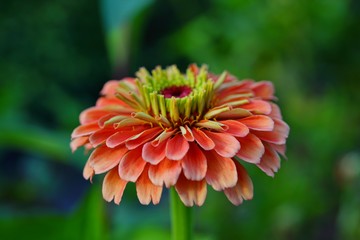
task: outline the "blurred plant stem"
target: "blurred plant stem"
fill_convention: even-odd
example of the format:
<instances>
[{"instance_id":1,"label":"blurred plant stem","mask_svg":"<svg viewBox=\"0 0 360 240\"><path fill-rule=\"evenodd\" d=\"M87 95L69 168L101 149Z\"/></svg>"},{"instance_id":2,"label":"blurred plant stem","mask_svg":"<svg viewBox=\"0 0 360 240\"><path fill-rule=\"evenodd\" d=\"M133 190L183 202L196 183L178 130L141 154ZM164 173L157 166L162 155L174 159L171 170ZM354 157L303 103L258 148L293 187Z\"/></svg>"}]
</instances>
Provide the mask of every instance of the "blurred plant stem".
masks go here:
<instances>
[{"instance_id":1,"label":"blurred plant stem","mask_svg":"<svg viewBox=\"0 0 360 240\"><path fill-rule=\"evenodd\" d=\"M180 199L175 189L176 188L171 188L170 191L170 209L172 230L171 235L171 239L174 240L192 240L193 232L192 234L193 229L192 224L192 218L191 214L192 212L192 208L188 207L185 206Z\"/></svg>"}]
</instances>

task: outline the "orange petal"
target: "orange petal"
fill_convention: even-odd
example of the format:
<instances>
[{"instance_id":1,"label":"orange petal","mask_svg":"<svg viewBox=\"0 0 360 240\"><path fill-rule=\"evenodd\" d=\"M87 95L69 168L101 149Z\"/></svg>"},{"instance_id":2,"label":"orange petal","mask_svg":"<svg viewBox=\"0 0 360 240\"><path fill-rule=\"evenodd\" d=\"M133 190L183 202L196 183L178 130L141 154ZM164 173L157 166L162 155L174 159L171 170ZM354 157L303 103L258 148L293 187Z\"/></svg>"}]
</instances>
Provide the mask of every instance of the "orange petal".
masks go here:
<instances>
[{"instance_id":1,"label":"orange petal","mask_svg":"<svg viewBox=\"0 0 360 240\"><path fill-rule=\"evenodd\" d=\"M175 186L175 188L180 198L184 204L188 207L192 207L194 204L198 206L202 206L206 198L207 192L206 182L205 179L204 179L200 181L193 181L186 179L186 177L182 174L181 174Z\"/></svg>"},{"instance_id":2,"label":"orange petal","mask_svg":"<svg viewBox=\"0 0 360 240\"><path fill-rule=\"evenodd\" d=\"M190 147L188 152L181 161L184 174L187 179L195 181L199 181L203 179L205 177L207 169L207 161L205 156L196 143L190 143Z\"/></svg>"},{"instance_id":3,"label":"orange petal","mask_svg":"<svg viewBox=\"0 0 360 240\"><path fill-rule=\"evenodd\" d=\"M232 159L223 157L219 155L213 151L207 151L203 153L205 153L207 160L207 167L206 180L215 190L219 191L232 187L236 185L238 179L235 165Z\"/></svg>"},{"instance_id":4,"label":"orange petal","mask_svg":"<svg viewBox=\"0 0 360 240\"><path fill-rule=\"evenodd\" d=\"M87 124L85 125L81 125L74 129L71 135L71 138L76 138L89 135L100 129L98 123L96 122L94 123Z\"/></svg>"},{"instance_id":5,"label":"orange petal","mask_svg":"<svg viewBox=\"0 0 360 240\"><path fill-rule=\"evenodd\" d=\"M253 184L250 178L245 169L241 164L236 161L234 161L236 167L238 178L237 184L234 187L225 189L224 192L228 199L235 205L239 205L242 203L243 199L248 200L252 199L253 195Z\"/></svg>"},{"instance_id":6,"label":"orange petal","mask_svg":"<svg viewBox=\"0 0 360 240\"><path fill-rule=\"evenodd\" d=\"M269 144L275 151L279 153L286 159L286 154L285 156L286 149L286 145L284 144L280 145L274 144L269 143Z\"/></svg>"},{"instance_id":7,"label":"orange petal","mask_svg":"<svg viewBox=\"0 0 360 240\"><path fill-rule=\"evenodd\" d=\"M274 122L270 117L263 115L253 115L239 120L240 122L244 124L249 128L254 130L263 131L272 131L274 128Z\"/></svg>"},{"instance_id":8,"label":"orange petal","mask_svg":"<svg viewBox=\"0 0 360 240\"><path fill-rule=\"evenodd\" d=\"M100 93L103 95L115 95L116 91L116 90L119 86L120 81L118 80L111 80L107 82L106 82L103 87Z\"/></svg>"},{"instance_id":9,"label":"orange petal","mask_svg":"<svg viewBox=\"0 0 360 240\"><path fill-rule=\"evenodd\" d=\"M120 147L113 149L111 149L105 146L101 146L97 148L91 153L91 154L89 158L89 164L94 170L96 174L100 174L106 172L111 169L115 167L119 163L121 159L128 150L124 147Z\"/></svg>"},{"instance_id":10,"label":"orange petal","mask_svg":"<svg viewBox=\"0 0 360 240\"><path fill-rule=\"evenodd\" d=\"M154 165L158 164L159 162L165 158L165 152L167 141L163 141L156 146L153 146L151 142L145 143L142 150L142 156L144 160Z\"/></svg>"},{"instance_id":11,"label":"orange petal","mask_svg":"<svg viewBox=\"0 0 360 240\"><path fill-rule=\"evenodd\" d=\"M272 118L275 118L282 119L282 116L280 108L275 104L273 103L271 103L271 107L272 109L270 114L268 115Z\"/></svg>"},{"instance_id":12,"label":"orange petal","mask_svg":"<svg viewBox=\"0 0 360 240\"><path fill-rule=\"evenodd\" d=\"M224 157L232 157L239 151L240 147L239 141L234 137L230 134L226 133L217 133L204 130L204 132L207 136L211 138L215 144L215 146L214 150L220 155Z\"/></svg>"},{"instance_id":13,"label":"orange petal","mask_svg":"<svg viewBox=\"0 0 360 240\"><path fill-rule=\"evenodd\" d=\"M109 114L109 111L102 108L96 107L91 107L81 112L79 119L80 119L80 123L83 125L87 124L92 123L99 120L100 118Z\"/></svg>"},{"instance_id":14,"label":"orange petal","mask_svg":"<svg viewBox=\"0 0 360 240\"><path fill-rule=\"evenodd\" d=\"M141 175L136 183L136 190L138 198L141 204L147 205L152 201L153 204L158 204L160 201L161 196L162 192L162 188L163 187L154 185L150 180L148 176L148 167L146 167L146 168Z\"/></svg>"},{"instance_id":15,"label":"orange petal","mask_svg":"<svg viewBox=\"0 0 360 240\"><path fill-rule=\"evenodd\" d=\"M143 171L146 164L141 155L142 153L142 147L135 149L128 152L123 157L120 162L119 167L119 176L123 179L127 181L136 182L136 181L139 177Z\"/></svg>"},{"instance_id":16,"label":"orange petal","mask_svg":"<svg viewBox=\"0 0 360 240\"><path fill-rule=\"evenodd\" d=\"M215 143L201 130L197 128L193 128L193 134L196 141L204 150L210 150L214 148L215 147Z\"/></svg>"},{"instance_id":17,"label":"orange petal","mask_svg":"<svg viewBox=\"0 0 360 240\"><path fill-rule=\"evenodd\" d=\"M179 160L183 158L188 151L189 149L189 144L187 140L181 134L177 134L172 138L167 141L165 152L167 158L171 160Z\"/></svg>"},{"instance_id":18,"label":"orange petal","mask_svg":"<svg viewBox=\"0 0 360 240\"><path fill-rule=\"evenodd\" d=\"M252 84L252 87L251 87L256 97L260 97L264 99L273 99L274 89L273 85L271 82L267 81L259 81L261 82L256 82Z\"/></svg>"},{"instance_id":19,"label":"orange petal","mask_svg":"<svg viewBox=\"0 0 360 240\"><path fill-rule=\"evenodd\" d=\"M103 181L102 190L103 197L106 201L111 202L113 199L116 204L119 204L122 198L123 193L126 186L127 182L123 180L119 177L117 168L113 168L112 170L107 173Z\"/></svg>"},{"instance_id":20,"label":"orange petal","mask_svg":"<svg viewBox=\"0 0 360 240\"><path fill-rule=\"evenodd\" d=\"M258 165L259 168L269 176L271 176L273 177L275 172L277 172L280 167L280 159L278 155L275 151L270 145L266 144L265 145L265 152L261 159L260 163Z\"/></svg>"},{"instance_id":21,"label":"orange petal","mask_svg":"<svg viewBox=\"0 0 360 240\"><path fill-rule=\"evenodd\" d=\"M153 127L155 128L151 128L140 133L127 140L126 141L126 145L128 148L129 149L134 149L143 144L152 140L153 139L163 131L160 127Z\"/></svg>"},{"instance_id":22,"label":"orange petal","mask_svg":"<svg viewBox=\"0 0 360 240\"><path fill-rule=\"evenodd\" d=\"M74 139L73 139L70 144L70 145L72 152L74 152L80 147L86 144L88 140L88 137L82 137Z\"/></svg>"},{"instance_id":23,"label":"orange petal","mask_svg":"<svg viewBox=\"0 0 360 240\"><path fill-rule=\"evenodd\" d=\"M169 129L164 131L156 137L151 143L154 147L158 146L161 143L169 138L174 135L174 133L178 130L176 129Z\"/></svg>"},{"instance_id":24,"label":"orange petal","mask_svg":"<svg viewBox=\"0 0 360 240\"><path fill-rule=\"evenodd\" d=\"M104 143L106 140L108 138L115 133L113 128L103 128L105 129L101 129L92 134L89 138L89 140L91 144L94 148Z\"/></svg>"},{"instance_id":25,"label":"orange petal","mask_svg":"<svg viewBox=\"0 0 360 240\"><path fill-rule=\"evenodd\" d=\"M237 137L242 137L246 136L249 132L249 128L244 124L238 121L232 120L226 120L224 121L220 121L221 123L226 125L228 126L228 130L225 132Z\"/></svg>"},{"instance_id":26,"label":"orange petal","mask_svg":"<svg viewBox=\"0 0 360 240\"><path fill-rule=\"evenodd\" d=\"M106 140L106 144L109 148L113 148L122 144L126 142L125 141L135 136L136 135L141 133L145 131L141 128L139 129L127 131L122 131L114 133L113 135Z\"/></svg>"},{"instance_id":27,"label":"orange petal","mask_svg":"<svg viewBox=\"0 0 360 240\"><path fill-rule=\"evenodd\" d=\"M241 145L241 147L239 151L236 155L238 157L247 162L254 163L256 164L260 162L260 159L264 153L264 147L260 139L255 135L251 133L249 133L246 137L242 138L238 138L239 141Z\"/></svg>"},{"instance_id":28,"label":"orange petal","mask_svg":"<svg viewBox=\"0 0 360 240\"><path fill-rule=\"evenodd\" d=\"M289 127L286 123L281 120L277 119L273 119L274 121L274 127L273 131L269 132L258 131L254 131L254 135L255 133L259 138L263 140L271 143L280 145L285 144L287 138L289 133Z\"/></svg>"},{"instance_id":29,"label":"orange petal","mask_svg":"<svg viewBox=\"0 0 360 240\"><path fill-rule=\"evenodd\" d=\"M161 161L158 165L150 165L149 170L149 178L153 184L157 185L158 186L163 186L164 183L167 188L171 186L175 185L179 176L181 172L181 162L179 161L170 160L166 158L165 159Z\"/></svg>"},{"instance_id":30,"label":"orange petal","mask_svg":"<svg viewBox=\"0 0 360 240\"><path fill-rule=\"evenodd\" d=\"M228 111L221 113L217 116L217 119L221 120L222 119L239 119L245 117L250 116L252 115L250 111L240 108L235 108Z\"/></svg>"},{"instance_id":31,"label":"orange petal","mask_svg":"<svg viewBox=\"0 0 360 240\"><path fill-rule=\"evenodd\" d=\"M271 104L269 102L262 100L252 100L248 103L243 105L241 105L241 109L242 108L257 114L270 114L270 113L272 110Z\"/></svg>"},{"instance_id":32,"label":"orange petal","mask_svg":"<svg viewBox=\"0 0 360 240\"><path fill-rule=\"evenodd\" d=\"M183 137L189 142L193 142L194 141L194 137L192 132L190 128L186 125L185 127L181 126L180 127Z\"/></svg>"},{"instance_id":33,"label":"orange petal","mask_svg":"<svg viewBox=\"0 0 360 240\"><path fill-rule=\"evenodd\" d=\"M89 160L88 160L85 165L84 169L83 170L83 176L86 180L90 179L90 182L92 182L92 178L95 174L95 172L93 168L89 165Z\"/></svg>"}]
</instances>

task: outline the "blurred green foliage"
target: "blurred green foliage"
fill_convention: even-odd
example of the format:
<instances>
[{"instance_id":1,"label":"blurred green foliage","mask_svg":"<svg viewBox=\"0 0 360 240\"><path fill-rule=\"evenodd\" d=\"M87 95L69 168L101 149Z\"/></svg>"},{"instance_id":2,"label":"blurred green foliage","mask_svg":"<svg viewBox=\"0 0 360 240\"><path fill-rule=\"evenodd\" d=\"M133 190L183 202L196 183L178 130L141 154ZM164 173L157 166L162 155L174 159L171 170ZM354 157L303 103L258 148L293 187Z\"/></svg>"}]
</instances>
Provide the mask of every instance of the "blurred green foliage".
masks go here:
<instances>
[{"instance_id":1,"label":"blurred green foliage","mask_svg":"<svg viewBox=\"0 0 360 240\"><path fill-rule=\"evenodd\" d=\"M95 177L92 187L82 179L81 169L87 157L79 151L72 155L68 147L70 133L77 123L80 110L93 105L104 82L111 78L120 78L131 75L141 66L151 68L155 66L177 64L183 70L189 63L208 64L212 72L219 73L226 69L240 78L268 79L274 82L284 118L291 127L287 155L278 174L272 180L253 166L245 165L253 179L255 191L254 199L236 207L231 205L222 194L209 189L208 197L203 207L195 209L196 233L197 239L360 239L360 111L359 107L360 71L360 2L355 0L274 0L270 1L250 0L219 0L169 1L141 0L127 1L103 0L98 2L61 0L47 1L42 0L24 1L14 0L1 3L0 20L0 239L7 239L146 239L169 239L168 199L166 190L159 206L142 206L137 202L134 186L129 184L120 207L102 200L100 187L101 177Z\"/></svg>"}]
</instances>

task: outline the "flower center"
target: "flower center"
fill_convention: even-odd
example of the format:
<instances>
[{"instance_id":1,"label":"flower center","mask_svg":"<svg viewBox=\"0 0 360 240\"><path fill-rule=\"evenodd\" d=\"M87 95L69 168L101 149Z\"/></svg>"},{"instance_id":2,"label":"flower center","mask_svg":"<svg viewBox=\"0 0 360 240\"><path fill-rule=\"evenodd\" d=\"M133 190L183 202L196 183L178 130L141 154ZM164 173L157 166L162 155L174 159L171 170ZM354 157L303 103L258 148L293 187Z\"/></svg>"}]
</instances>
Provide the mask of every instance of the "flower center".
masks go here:
<instances>
[{"instance_id":1,"label":"flower center","mask_svg":"<svg viewBox=\"0 0 360 240\"><path fill-rule=\"evenodd\" d=\"M171 86L166 88L161 91L161 94L163 94L165 98L169 98L173 97L178 98L182 98L187 96L191 93L192 89L188 86L184 85L185 86Z\"/></svg>"}]
</instances>

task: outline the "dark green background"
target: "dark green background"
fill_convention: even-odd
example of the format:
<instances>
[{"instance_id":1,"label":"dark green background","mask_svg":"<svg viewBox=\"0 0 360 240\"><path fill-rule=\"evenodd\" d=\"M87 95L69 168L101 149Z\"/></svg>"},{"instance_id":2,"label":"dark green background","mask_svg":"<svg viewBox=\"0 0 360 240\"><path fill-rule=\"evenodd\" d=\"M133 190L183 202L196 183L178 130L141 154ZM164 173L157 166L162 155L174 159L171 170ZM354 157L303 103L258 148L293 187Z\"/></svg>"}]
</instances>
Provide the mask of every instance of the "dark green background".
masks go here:
<instances>
[{"instance_id":1,"label":"dark green background","mask_svg":"<svg viewBox=\"0 0 360 240\"><path fill-rule=\"evenodd\" d=\"M205 204L200 208L195 208L196 237L201 240L232 239L360 239L360 28L360 2L356 0L198 0L188 1L122 0L84 1L59 0L49 1L39 0L27 1L13 0L0 3L0 239L169 239L168 199L166 190L158 206L143 206L138 203L133 184L128 185L120 206L103 202L100 188L102 176L95 177L92 185L82 178L82 170L86 157L81 150L71 155L69 144L71 131L78 125L78 114L84 109L93 105L103 84L108 80L132 76L139 67L177 64L183 71L189 63L208 64L212 72L219 73L226 69L239 77L273 81L285 120L291 127L287 155L278 174L272 179L253 166L245 165L254 181L254 199L236 207L231 205L223 194L210 189Z\"/></svg>"}]
</instances>

